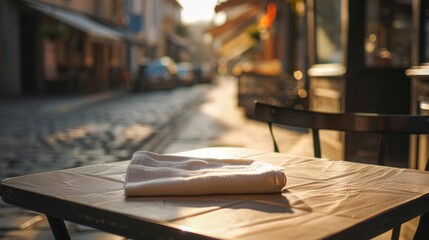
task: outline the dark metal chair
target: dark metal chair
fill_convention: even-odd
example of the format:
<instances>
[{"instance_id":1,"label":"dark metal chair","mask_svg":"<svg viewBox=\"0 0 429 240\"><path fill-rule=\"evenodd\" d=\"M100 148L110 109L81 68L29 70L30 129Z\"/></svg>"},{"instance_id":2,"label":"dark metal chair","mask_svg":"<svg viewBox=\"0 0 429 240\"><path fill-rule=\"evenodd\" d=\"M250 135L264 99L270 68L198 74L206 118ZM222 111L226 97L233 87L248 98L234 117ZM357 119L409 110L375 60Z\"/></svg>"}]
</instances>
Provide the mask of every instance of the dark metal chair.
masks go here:
<instances>
[{"instance_id":1,"label":"dark metal chair","mask_svg":"<svg viewBox=\"0 0 429 240\"><path fill-rule=\"evenodd\" d=\"M429 116L419 115L393 114L357 113L330 113L299 110L267 104L255 102L254 119L260 121L268 123L269 128L273 142L275 152L280 152L273 133L272 124L276 124L311 129L312 133L314 152L315 157L321 158L321 148L320 143L319 130L331 130L343 132L378 133L379 137L377 161L377 165L384 165L386 160L389 134L429 134ZM415 239L423 239L423 237L429 235L429 229L425 229L429 224L429 214L425 214L420 220L419 229L416 233ZM392 239L399 239L400 226L393 228ZM429 172L429 158L424 169Z\"/></svg>"},{"instance_id":2,"label":"dark metal chair","mask_svg":"<svg viewBox=\"0 0 429 240\"><path fill-rule=\"evenodd\" d=\"M321 148L320 143L319 130L331 130L345 132L378 133L379 137L377 161L377 165L384 165L386 160L389 134L429 134L429 116L419 115L393 114L357 113L328 113L294 109L256 102L255 105L254 119L260 121L268 123L269 128L273 142L275 152L280 152L273 133L272 124L276 124L311 129L312 133L314 152L315 157L321 158ZM429 225L429 217L426 213L420 220L419 228L418 234L423 234L420 236L415 236L415 239L419 239L429 233L429 230L420 229ZM393 229L392 239L399 239L400 226ZM429 172L429 158L424 169Z\"/></svg>"},{"instance_id":3,"label":"dark metal chair","mask_svg":"<svg viewBox=\"0 0 429 240\"><path fill-rule=\"evenodd\" d=\"M429 116L417 115L395 114L356 113L334 113L318 112L303 110L299 110L255 102L255 110L254 119L260 121L269 123L268 124L274 145L274 151L280 152L272 130L272 124L277 124L311 129L313 138L314 156L320 158L321 156L321 150L319 134L319 130L331 130L345 132L376 133L380 135L379 140L377 162L378 165L384 165L386 159L389 134L429 134Z\"/></svg>"}]
</instances>

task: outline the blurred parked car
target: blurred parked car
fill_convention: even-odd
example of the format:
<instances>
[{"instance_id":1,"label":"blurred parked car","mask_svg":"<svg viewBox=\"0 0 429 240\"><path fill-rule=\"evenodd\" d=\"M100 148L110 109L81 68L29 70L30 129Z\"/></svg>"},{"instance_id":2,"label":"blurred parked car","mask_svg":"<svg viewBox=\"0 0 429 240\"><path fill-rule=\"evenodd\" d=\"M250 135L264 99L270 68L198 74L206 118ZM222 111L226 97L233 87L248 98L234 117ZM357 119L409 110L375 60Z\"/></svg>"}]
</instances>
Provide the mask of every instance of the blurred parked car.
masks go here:
<instances>
[{"instance_id":1,"label":"blurred parked car","mask_svg":"<svg viewBox=\"0 0 429 240\"><path fill-rule=\"evenodd\" d=\"M215 80L217 73L216 66L207 62L197 65L194 69L195 75L195 82L200 83L211 83Z\"/></svg>"},{"instance_id":2,"label":"blurred parked car","mask_svg":"<svg viewBox=\"0 0 429 240\"><path fill-rule=\"evenodd\" d=\"M177 67L174 61L169 57L161 57L163 58L153 60L146 65L140 66L139 73L135 83L134 89L137 91L142 90L152 90L167 89L174 88L177 84L176 76L177 72Z\"/></svg>"},{"instance_id":3,"label":"blurred parked car","mask_svg":"<svg viewBox=\"0 0 429 240\"><path fill-rule=\"evenodd\" d=\"M180 62L176 64L177 68L177 78L178 82L182 85L191 85L193 84L195 80L195 76L193 64L189 62Z\"/></svg>"}]
</instances>

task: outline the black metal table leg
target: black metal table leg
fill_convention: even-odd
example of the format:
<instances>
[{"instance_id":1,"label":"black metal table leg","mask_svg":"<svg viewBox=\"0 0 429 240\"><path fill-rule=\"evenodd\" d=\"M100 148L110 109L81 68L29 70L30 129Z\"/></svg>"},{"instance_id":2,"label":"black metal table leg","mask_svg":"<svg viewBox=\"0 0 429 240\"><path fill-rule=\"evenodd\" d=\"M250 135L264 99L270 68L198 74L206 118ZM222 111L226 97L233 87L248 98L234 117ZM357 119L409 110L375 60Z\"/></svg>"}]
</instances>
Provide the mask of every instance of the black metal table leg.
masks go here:
<instances>
[{"instance_id":1,"label":"black metal table leg","mask_svg":"<svg viewBox=\"0 0 429 240\"><path fill-rule=\"evenodd\" d=\"M414 238L414 240L427 239L429 239L429 212L428 212L421 216Z\"/></svg>"},{"instance_id":2,"label":"black metal table leg","mask_svg":"<svg viewBox=\"0 0 429 240\"><path fill-rule=\"evenodd\" d=\"M400 233L401 225L392 229L392 233L391 240L398 240L400 235Z\"/></svg>"},{"instance_id":3,"label":"black metal table leg","mask_svg":"<svg viewBox=\"0 0 429 240\"><path fill-rule=\"evenodd\" d=\"M47 217L48 221L51 228L51 230L56 240L71 240L67 229L63 220L62 220L48 216Z\"/></svg>"}]
</instances>

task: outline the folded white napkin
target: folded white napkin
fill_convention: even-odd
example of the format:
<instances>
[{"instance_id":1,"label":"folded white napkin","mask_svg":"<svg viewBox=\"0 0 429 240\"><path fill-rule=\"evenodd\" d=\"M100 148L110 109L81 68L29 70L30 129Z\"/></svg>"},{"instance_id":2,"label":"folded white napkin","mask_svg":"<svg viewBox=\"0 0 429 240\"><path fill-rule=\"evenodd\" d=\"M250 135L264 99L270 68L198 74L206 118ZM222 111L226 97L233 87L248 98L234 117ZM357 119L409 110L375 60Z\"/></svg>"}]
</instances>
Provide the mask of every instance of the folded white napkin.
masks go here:
<instances>
[{"instance_id":1,"label":"folded white napkin","mask_svg":"<svg viewBox=\"0 0 429 240\"><path fill-rule=\"evenodd\" d=\"M144 151L134 153L126 172L125 181L125 196L154 196L177 195L196 195L215 194L268 193L279 192L286 186L286 178L283 168L266 163L245 159L226 159L194 158L169 155L160 155L155 153Z\"/></svg>"}]
</instances>

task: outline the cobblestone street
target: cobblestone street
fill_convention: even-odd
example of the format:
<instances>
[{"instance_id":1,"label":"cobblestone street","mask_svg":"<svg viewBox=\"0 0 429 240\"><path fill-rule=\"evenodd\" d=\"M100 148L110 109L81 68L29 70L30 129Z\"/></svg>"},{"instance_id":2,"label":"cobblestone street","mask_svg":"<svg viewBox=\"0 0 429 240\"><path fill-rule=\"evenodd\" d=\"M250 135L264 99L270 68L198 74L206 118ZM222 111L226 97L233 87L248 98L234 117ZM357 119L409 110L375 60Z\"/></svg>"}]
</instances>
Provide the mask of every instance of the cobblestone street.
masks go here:
<instances>
[{"instance_id":1,"label":"cobblestone street","mask_svg":"<svg viewBox=\"0 0 429 240\"><path fill-rule=\"evenodd\" d=\"M201 85L190 88L182 88L172 91L129 94L120 98L100 103L70 112L64 111L64 107L54 100L50 99L34 100L30 99L26 100L10 101L1 102L0 111L0 154L0 178L30 173L112 161L127 160L136 149L140 149L162 129L171 124L184 113L183 109L191 109L198 105L205 93L211 87L207 85ZM51 107L56 104L60 107Z\"/></svg>"},{"instance_id":2,"label":"cobblestone street","mask_svg":"<svg viewBox=\"0 0 429 240\"><path fill-rule=\"evenodd\" d=\"M161 153L170 153L202 147L217 146L236 146L272 150L272 145L266 124L247 119L236 104L236 80L232 79L220 79L215 85L199 85L167 91L138 93L136 94L125 92L113 97L84 101L80 98L34 98L0 101L0 179L13 176L107 162L129 160L133 152L143 149ZM0 202L0 239L54 239L44 216ZM305 147L308 139L306 134L282 129L276 129L276 137L287 146L293 142L293 147L284 151L292 154L296 153L312 155ZM113 235L67 222L72 239L123 239Z\"/></svg>"},{"instance_id":3,"label":"cobblestone street","mask_svg":"<svg viewBox=\"0 0 429 240\"><path fill-rule=\"evenodd\" d=\"M162 135L176 126L176 122L185 117L188 111L195 109L212 86L208 85L198 85L190 88L180 88L170 91L135 93L122 93L117 97L92 104L77 99L58 97L45 97L22 99L10 99L0 101L0 179L13 176L105 162L128 160L134 151L145 148L154 152L160 148ZM0 239L53 239L44 217L37 214L1 203L0 208ZM70 228L73 239L96 239L107 237L115 240L114 236L71 224Z\"/></svg>"}]
</instances>

